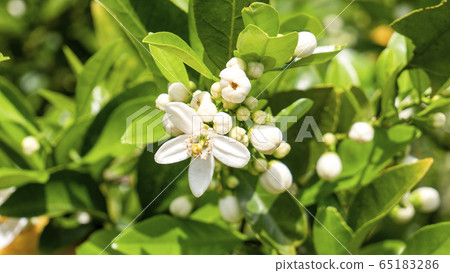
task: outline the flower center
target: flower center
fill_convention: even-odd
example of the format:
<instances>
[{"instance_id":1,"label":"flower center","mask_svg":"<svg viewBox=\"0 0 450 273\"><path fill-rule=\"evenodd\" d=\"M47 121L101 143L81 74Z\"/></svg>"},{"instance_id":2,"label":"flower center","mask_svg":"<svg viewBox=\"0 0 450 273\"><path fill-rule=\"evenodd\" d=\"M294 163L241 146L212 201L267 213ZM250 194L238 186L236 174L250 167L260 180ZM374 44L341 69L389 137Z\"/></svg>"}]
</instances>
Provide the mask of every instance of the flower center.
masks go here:
<instances>
[{"instance_id":1,"label":"flower center","mask_svg":"<svg viewBox=\"0 0 450 273\"><path fill-rule=\"evenodd\" d=\"M236 90L238 86L238 84L234 82L231 82L230 85L234 90Z\"/></svg>"},{"instance_id":2,"label":"flower center","mask_svg":"<svg viewBox=\"0 0 450 273\"><path fill-rule=\"evenodd\" d=\"M188 155L195 158L205 159L211 154L212 144L212 139L213 129L202 129L201 131L194 133L190 136L188 138L185 142L185 146L187 150Z\"/></svg>"}]
</instances>

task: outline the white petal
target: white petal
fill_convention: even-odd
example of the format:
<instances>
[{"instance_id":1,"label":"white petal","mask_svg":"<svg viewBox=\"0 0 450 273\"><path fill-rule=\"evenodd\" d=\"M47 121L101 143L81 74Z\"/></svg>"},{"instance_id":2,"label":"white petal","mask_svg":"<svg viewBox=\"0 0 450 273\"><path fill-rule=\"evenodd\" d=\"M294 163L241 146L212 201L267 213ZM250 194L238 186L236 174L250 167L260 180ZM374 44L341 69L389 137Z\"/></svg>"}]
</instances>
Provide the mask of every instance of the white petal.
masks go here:
<instances>
[{"instance_id":1,"label":"white petal","mask_svg":"<svg viewBox=\"0 0 450 273\"><path fill-rule=\"evenodd\" d=\"M247 164L250 159L250 153L246 147L241 143L236 140L229 137L218 135L214 136L213 144L212 153L217 160L228 166L236 168L242 168Z\"/></svg>"},{"instance_id":2,"label":"white petal","mask_svg":"<svg viewBox=\"0 0 450 273\"><path fill-rule=\"evenodd\" d=\"M185 134L177 137L164 143L158 150L155 155L155 161L160 164L169 164L179 162L188 158L189 157L185 146L185 141L189 136Z\"/></svg>"},{"instance_id":3,"label":"white petal","mask_svg":"<svg viewBox=\"0 0 450 273\"><path fill-rule=\"evenodd\" d=\"M199 131L203 125L203 123L201 119L194 109L193 109L184 103L176 102L168 103L166 107L166 113L169 114L169 118L175 126L182 131L187 134L191 134L192 132Z\"/></svg>"},{"instance_id":4,"label":"white petal","mask_svg":"<svg viewBox=\"0 0 450 273\"><path fill-rule=\"evenodd\" d=\"M25 227L29 221L25 218L8 218L8 219L0 224L0 249L2 249L12 243L16 237Z\"/></svg>"},{"instance_id":5,"label":"white petal","mask_svg":"<svg viewBox=\"0 0 450 273\"><path fill-rule=\"evenodd\" d=\"M214 169L214 157L210 155L205 159L196 158L192 158L191 163L189 167L189 176L188 174L190 188L195 197L199 197L206 191L210 184L212 180Z\"/></svg>"}]
</instances>

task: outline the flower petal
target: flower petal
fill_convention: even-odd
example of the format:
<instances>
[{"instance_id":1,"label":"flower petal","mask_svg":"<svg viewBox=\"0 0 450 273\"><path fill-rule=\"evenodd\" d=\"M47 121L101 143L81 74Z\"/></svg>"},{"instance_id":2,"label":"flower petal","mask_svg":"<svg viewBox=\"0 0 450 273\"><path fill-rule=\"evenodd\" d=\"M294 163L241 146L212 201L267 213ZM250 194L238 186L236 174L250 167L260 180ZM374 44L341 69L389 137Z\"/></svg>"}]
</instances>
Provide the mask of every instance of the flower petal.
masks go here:
<instances>
[{"instance_id":1,"label":"flower petal","mask_svg":"<svg viewBox=\"0 0 450 273\"><path fill-rule=\"evenodd\" d=\"M187 134L192 134L192 132L198 131L203 127L203 123L200 117L196 112L196 111L184 103L178 102L174 102L166 104L166 113L168 113L170 121L180 130Z\"/></svg>"},{"instance_id":2,"label":"flower petal","mask_svg":"<svg viewBox=\"0 0 450 273\"><path fill-rule=\"evenodd\" d=\"M250 159L250 153L246 147L241 143L236 140L229 137L219 135L215 135L213 140L213 144L212 153L217 160L228 166L236 168L241 168L245 166Z\"/></svg>"},{"instance_id":3,"label":"flower petal","mask_svg":"<svg viewBox=\"0 0 450 273\"><path fill-rule=\"evenodd\" d=\"M162 164L169 164L179 162L188 158L189 156L186 150L185 141L188 137L188 135L184 134L166 142L160 147L156 153L154 158L157 163Z\"/></svg>"},{"instance_id":4,"label":"flower petal","mask_svg":"<svg viewBox=\"0 0 450 273\"><path fill-rule=\"evenodd\" d=\"M212 180L214 169L214 157L210 155L205 159L196 158L192 158L191 163L189 167L189 173L188 175L190 188L195 197L199 197L206 191L210 184Z\"/></svg>"}]
</instances>

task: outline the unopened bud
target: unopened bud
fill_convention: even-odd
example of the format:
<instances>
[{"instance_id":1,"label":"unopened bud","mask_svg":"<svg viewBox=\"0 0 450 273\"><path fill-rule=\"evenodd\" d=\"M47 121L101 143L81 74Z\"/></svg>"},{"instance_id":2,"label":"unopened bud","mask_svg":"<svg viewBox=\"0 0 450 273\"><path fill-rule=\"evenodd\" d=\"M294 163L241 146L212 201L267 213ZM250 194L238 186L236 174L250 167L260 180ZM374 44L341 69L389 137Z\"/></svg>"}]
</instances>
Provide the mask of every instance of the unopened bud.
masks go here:
<instances>
[{"instance_id":1,"label":"unopened bud","mask_svg":"<svg viewBox=\"0 0 450 273\"><path fill-rule=\"evenodd\" d=\"M219 207L222 217L228 222L233 223L237 223L241 221L243 217L243 215L238 202L237 198L234 196L227 196L219 200Z\"/></svg>"},{"instance_id":2,"label":"unopened bud","mask_svg":"<svg viewBox=\"0 0 450 273\"><path fill-rule=\"evenodd\" d=\"M169 210L172 215L176 217L185 218L190 214L193 208L193 204L189 197L183 196L181 196L176 198L171 202L169 206Z\"/></svg>"},{"instance_id":3,"label":"unopened bud","mask_svg":"<svg viewBox=\"0 0 450 273\"><path fill-rule=\"evenodd\" d=\"M222 87L219 82L215 82L217 83L212 84L211 89L210 87L211 96L216 99L221 97L222 93Z\"/></svg>"},{"instance_id":4,"label":"unopened bud","mask_svg":"<svg viewBox=\"0 0 450 273\"><path fill-rule=\"evenodd\" d=\"M256 62L249 62L248 65L247 74L249 78L256 79L260 78L263 74L264 72L264 66L262 63Z\"/></svg>"},{"instance_id":5,"label":"unopened bud","mask_svg":"<svg viewBox=\"0 0 450 273\"><path fill-rule=\"evenodd\" d=\"M349 133L349 137L356 142L362 144L372 141L374 137L374 130L372 126L366 122L357 122L352 125L352 126Z\"/></svg>"},{"instance_id":6,"label":"unopened bud","mask_svg":"<svg viewBox=\"0 0 450 273\"><path fill-rule=\"evenodd\" d=\"M433 127L436 128L440 128L444 127L446 122L446 117L444 113L438 112L433 115Z\"/></svg>"},{"instance_id":7,"label":"unopened bud","mask_svg":"<svg viewBox=\"0 0 450 273\"><path fill-rule=\"evenodd\" d=\"M215 131L219 134L225 135L226 134L231 130L233 124L231 116L224 112L218 112L214 118L213 123L214 123L213 127Z\"/></svg>"},{"instance_id":8,"label":"unopened bud","mask_svg":"<svg viewBox=\"0 0 450 273\"><path fill-rule=\"evenodd\" d=\"M226 66L227 68L236 67L244 71L246 70L246 65L245 61L239 58L235 57L232 57L226 64Z\"/></svg>"},{"instance_id":9,"label":"unopened bud","mask_svg":"<svg viewBox=\"0 0 450 273\"><path fill-rule=\"evenodd\" d=\"M330 133L327 133L323 135L323 139L325 144L328 146L332 146L336 145L337 141L336 136L334 134Z\"/></svg>"},{"instance_id":10,"label":"unopened bud","mask_svg":"<svg viewBox=\"0 0 450 273\"><path fill-rule=\"evenodd\" d=\"M264 158L259 158L255 160L253 164L254 169L259 172L263 172L267 171L267 164L268 166L267 160L263 159Z\"/></svg>"},{"instance_id":11,"label":"unopened bud","mask_svg":"<svg viewBox=\"0 0 450 273\"><path fill-rule=\"evenodd\" d=\"M254 122L258 124L263 124L265 123L267 118L267 114L263 111L261 110L257 110L259 111L255 111L252 116Z\"/></svg>"},{"instance_id":12,"label":"unopened bud","mask_svg":"<svg viewBox=\"0 0 450 273\"><path fill-rule=\"evenodd\" d=\"M195 82L191 81L189 81L189 87L190 91L194 91L196 89L196 85Z\"/></svg>"},{"instance_id":13,"label":"unopened bud","mask_svg":"<svg viewBox=\"0 0 450 273\"><path fill-rule=\"evenodd\" d=\"M293 179L292 175L288 167L283 163L279 161L272 161L269 163L269 167L267 171L260 175L260 180L261 184L264 189L270 193L275 194L279 194L285 191L291 187Z\"/></svg>"},{"instance_id":14,"label":"unopened bud","mask_svg":"<svg viewBox=\"0 0 450 273\"><path fill-rule=\"evenodd\" d=\"M284 141L280 143L279 147L275 150L273 155L277 158L281 159L288 155L291 150L291 146L286 142L285 143Z\"/></svg>"},{"instance_id":15,"label":"unopened bud","mask_svg":"<svg viewBox=\"0 0 450 273\"><path fill-rule=\"evenodd\" d=\"M246 134L246 130L244 128L236 126L231 129L229 135L231 138L235 139L240 142L244 137Z\"/></svg>"},{"instance_id":16,"label":"unopened bud","mask_svg":"<svg viewBox=\"0 0 450 273\"><path fill-rule=\"evenodd\" d=\"M317 46L317 41L315 37L312 33L305 31L303 31L298 33L298 41L294 54L295 57L304 58L309 56L313 53Z\"/></svg>"},{"instance_id":17,"label":"unopened bud","mask_svg":"<svg viewBox=\"0 0 450 273\"><path fill-rule=\"evenodd\" d=\"M390 212L390 216L395 223L399 224L404 224L409 222L413 218L415 214L415 210L413 205L412 204L408 204L404 207L400 206L399 205L395 206L393 210Z\"/></svg>"},{"instance_id":18,"label":"unopened bud","mask_svg":"<svg viewBox=\"0 0 450 273\"><path fill-rule=\"evenodd\" d=\"M158 96L156 100L156 107L160 110L164 112L166 111L166 106L170 101L169 95L165 93L163 93Z\"/></svg>"},{"instance_id":19,"label":"unopened bud","mask_svg":"<svg viewBox=\"0 0 450 273\"><path fill-rule=\"evenodd\" d=\"M181 82L171 83L168 89L168 94L171 101L178 102L186 102L190 96L191 95L190 92L186 86L185 87Z\"/></svg>"},{"instance_id":20,"label":"unopened bud","mask_svg":"<svg viewBox=\"0 0 450 273\"><path fill-rule=\"evenodd\" d=\"M238 108L236 112L236 116L239 121L245 121L249 119L251 114L250 113L249 109L246 107L242 106Z\"/></svg>"},{"instance_id":21,"label":"unopened bud","mask_svg":"<svg viewBox=\"0 0 450 273\"><path fill-rule=\"evenodd\" d=\"M239 184L239 181L237 177L232 175L226 178L226 184L228 188L232 189L236 188Z\"/></svg>"},{"instance_id":22,"label":"unopened bud","mask_svg":"<svg viewBox=\"0 0 450 273\"><path fill-rule=\"evenodd\" d=\"M235 109L238 105L238 104L230 102L224 99L222 99L223 107L226 109L231 109L229 110Z\"/></svg>"},{"instance_id":23,"label":"unopened bud","mask_svg":"<svg viewBox=\"0 0 450 273\"><path fill-rule=\"evenodd\" d=\"M198 109L197 112L198 114L201 118L203 122L209 122L213 121L217 113L217 108L215 104L213 103L202 103Z\"/></svg>"},{"instance_id":24,"label":"unopened bud","mask_svg":"<svg viewBox=\"0 0 450 273\"><path fill-rule=\"evenodd\" d=\"M342 171L342 165L341 161L339 157L336 153L329 152L324 154L319 158L319 159L316 165L316 170L319 177L324 180L328 181L332 181L336 179L340 174Z\"/></svg>"},{"instance_id":25,"label":"unopened bud","mask_svg":"<svg viewBox=\"0 0 450 273\"><path fill-rule=\"evenodd\" d=\"M260 125L253 127L250 131L250 140L253 146L258 151L264 154L272 154L279 146L282 141L282 132L278 127L266 125Z\"/></svg>"},{"instance_id":26,"label":"unopened bud","mask_svg":"<svg viewBox=\"0 0 450 273\"><path fill-rule=\"evenodd\" d=\"M425 213L430 213L435 211L439 208L440 204L440 199L439 192L435 189L431 187L422 187L415 189L411 194L409 198L411 202L420 212Z\"/></svg>"},{"instance_id":27,"label":"unopened bud","mask_svg":"<svg viewBox=\"0 0 450 273\"><path fill-rule=\"evenodd\" d=\"M244 103L245 106L250 110L251 110L255 109L258 105L258 101L255 97L251 96L250 96L246 98L243 103Z\"/></svg>"},{"instance_id":28,"label":"unopened bud","mask_svg":"<svg viewBox=\"0 0 450 273\"><path fill-rule=\"evenodd\" d=\"M24 138L23 139L21 144L23 153L27 155L30 155L34 153L40 149L40 145L38 141L35 137L32 136L28 136Z\"/></svg>"}]
</instances>

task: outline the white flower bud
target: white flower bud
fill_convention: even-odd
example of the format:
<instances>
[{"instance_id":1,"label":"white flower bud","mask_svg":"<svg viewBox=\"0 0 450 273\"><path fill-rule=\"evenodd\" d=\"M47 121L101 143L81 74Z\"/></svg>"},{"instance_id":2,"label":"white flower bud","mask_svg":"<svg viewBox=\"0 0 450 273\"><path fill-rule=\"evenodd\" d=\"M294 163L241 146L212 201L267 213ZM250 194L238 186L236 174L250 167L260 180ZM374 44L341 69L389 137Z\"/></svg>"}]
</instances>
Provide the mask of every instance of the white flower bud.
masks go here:
<instances>
[{"instance_id":1,"label":"white flower bud","mask_svg":"<svg viewBox=\"0 0 450 273\"><path fill-rule=\"evenodd\" d=\"M215 131L219 134L225 135L226 134L231 130L233 124L231 116L224 112L218 112L214 118L213 123L214 124L213 127Z\"/></svg>"},{"instance_id":2,"label":"white flower bud","mask_svg":"<svg viewBox=\"0 0 450 273\"><path fill-rule=\"evenodd\" d=\"M275 150L273 155L277 158L281 159L288 155L291 150L291 146L286 142L282 141L284 142L281 142L280 146Z\"/></svg>"},{"instance_id":3,"label":"white flower bud","mask_svg":"<svg viewBox=\"0 0 450 273\"><path fill-rule=\"evenodd\" d=\"M349 133L349 137L356 142L362 144L372 141L374 137L374 130L372 126L366 122L357 122L352 125L352 126Z\"/></svg>"},{"instance_id":4,"label":"white flower bud","mask_svg":"<svg viewBox=\"0 0 450 273\"><path fill-rule=\"evenodd\" d=\"M220 83L223 88L222 91L222 97L226 100L233 103L242 103L250 91L251 87L251 84L244 71L240 69L235 67L226 68L220 72L220 76L221 80Z\"/></svg>"},{"instance_id":5,"label":"white flower bud","mask_svg":"<svg viewBox=\"0 0 450 273\"><path fill-rule=\"evenodd\" d=\"M324 180L328 181L332 181L337 178L340 174L342 170L342 165L341 161L339 157L336 153L329 152L324 154L319 158L319 159L316 165L316 170L319 177Z\"/></svg>"},{"instance_id":6,"label":"white flower bud","mask_svg":"<svg viewBox=\"0 0 450 273\"><path fill-rule=\"evenodd\" d=\"M275 194L279 194L285 191L291 187L293 179L292 175L288 167L283 163L279 161L272 161L269 163L269 167L267 171L260 175L260 180L261 184L264 189L270 193Z\"/></svg>"},{"instance_id":7,"label":"white flower bud","mask_svg":"<svg viewBox=\"0 0 450 273\"><path fill-rule=\"evenodd\" d=\"M282 141L282 133L280 129L274 126L264 125L259 125L254 127L250 131L250 140L255 149L260 152L264 154L272 154L279 146Z\"/></svg>"},{"instance_id":8,"label":"white flower bud","mask_svg":"<svg viewBox=\"0 0 450 273\"><path fill-rule=\"evenodd\" d=\"M412 204L408 204L404 207L402 207L398 205L390 212L390 216L395 223L399 224L404 224L409 222L413 218L415 214L415 210L413 205Z\"/></svg>"},{"instance_id":9,"label":"white flower bud","mask_svg":"<svg viewBox=\"0 0 450 273\"><path fill-rule=\"evenodd\" d=\"M87 224L91 222L91 215L90 217L89 213L85 212L81 212L76 215L76 219L79 224Z\"/></svg>"},{"instance_id":10,"label":"white flower bud","mask_svg":"<svg viewBox=\"0 0 450 273\"><path fill-rule=\"evenodd\" d=\"M219 208L222 216L227 222L234 223L240 222L242 220L243 216L242 212L239 206L238 199L234 196L227 196L219 200Z\"/></svg>"},{"instance_id":11,"label":"white flower bud","mask_svg":"<svg viewBox=\"0 0 450 273\"><path fill-rule=\"evenodd\" d=\"M419 160L415 157L410 155L408 155L399 163L402 164L411 164L416 162Z\"/></svg>"},{"instance_id":12,"label":"white flower bud","mask_svg":"<svg viewBox=\"0 0 450 273\"><path fill-rule=\"evenodd\" d=\"M233 57L226 63L226 67L228 68L235 67L240 69L244 71L246 70L246 65L245 61L239 58L235 57Z\"/></svg>"},{"instance_id":13,"label":"white flower bud","mask_svg":"<svg viewBox=\"0 0 450 273\"><path fill-rule=\"evenodd\" d=\"M169 95L165 93L163 93L158 96L156 100L156 107L160 110L164 112L166 111L166 106L170 101Z\"/></svg>"},{"instance_id":14,"label":"white flower bud","mask_svg":"<svg viewBox=\"0 0 450 273\"><path fill-rule=\"evenodd\" d=\"M168 89L168 94L171 101L176 102L186 102L190 96L191 95L189 89L181 83L179 83L181 82L171 83Z\"/></svg>"},{"instance_id":15,"label":"white flower bud","mask_svg":"<svg viewBox=\"0 0 450 273\"><path fill-rule=\"evenodd\" d=\"M23 153L27 155L31 155L32 154L40 149L40 145L38 141L35 137L31 136L24 137L21 144Z\"/></svg>"},{"instance_id":16,"label":"white flower bud","mask_svg":"<svg viewBox=\"0 0 450 273\"><path fill-rule=\"evenodd\" d=\"M245 134L240 142L245 146L248 147L249 143L249 138L247 134L246 135Z\"/></svg>"},{"instance_id":17,"label":"white flower bud","mask_svg":"<svg viewBox=\"0 0 450 273\"><path fill-rule=\"evenodd\" d=\"M192 91L196 89L196 85L195 82L191 81L189 81L189 87L190 91Z\"/></svg>"},{"instance_id":18,"label":"white flower bud","mask_svg":"<svg viewBox=\"0 0 450 273\"><path fill-rule=\"evenodd\" d=\"M264 111L260 110L256 111L255 111L252 116L254 122L258 124L263 124L265 123L267 119L267 115Z\"/></svg>"},{"instance_id":19,"label":"white flower bud","mask_svg":"<svg viewBox=\"0 0 450 273\"><path fill-rule=\"evenodd\" d=\"M418 210L423 213L430 213L435 211L439 208L440 204L440 199L439 192L435 189L431 187L422 187L415 189L411 194L409 198L409 199Z\"/></svg>"},{"instance_id":20,"label":"white flower bud","mask_svg":"<svg viewBox=\"0 0 450 273\"><path fill-rule=\"evenodd\" d=\"M248 77L252 78L253 79L257 79L261 77L263 75L264 71L264 66L262 63L256 62L249 62L248 65L247 73Z\"/></svg>"},{"instance_id":21,"label":"white flower bud","mask_svg":"<svg viewBox=\"0 0 450 273\"><path fill-rule=\"evenodd\" d=\"M242 141L244 137L246 134L246 130L244 128L236 126L231 129L229 135L230 137L237 140L238 141Z\"/></svg>"},{"instance_id":22,"label":"white flower bud","mask_svg":"<svg viewBox=\"0 0 450 273\"><path fill-rule=\"evenodd\" d=\"M209 92L197 90L197 91L194 92L191 100L190 105L193 109L198 110L201 104L206 103L212 103L211 94L210 96Z\"/></svg>"},{"instance_id":23,"label":"white flower bud","mask_svg":"<svg viewBox=\"0 0 450 273\"><path fill-rule=\"evenodd\" d=\"M184 133L179 129L175 127L175 126L170 120L167 113L163 116L162 123L163 127L166 133L172 136L178 136Z\"/></svg>"},{"instance_id":24,"label":"white flower bud","mask_svg":"<svg viewBox=\"0 0 450 273\"><path fill-rule=\"evenodd\" d=\"M303 31L298 33L298 41L294 54L295 57L304 58L309 56L313 53L317 46L317 42L315 37L312 33L305 31Z\"/></svg>"},{"instance_id":25,"label":"white flower bud","mask_svg":"<svg viewBox=\"0 0 450 273\"><path fill-rule=\"evenodd\" d=\"M325 144L328 146L332 146L336 145L337 141L336 136L332 133L327 133L323 135L323 139Z\"/></svg>"},{"instance_id":26,"label":"white flower bud","mask_svg":"<svg viewBox=\"0 0 450 273\"><path fill-rule=\"evenodd\" d=\"M446 115L440 112L439 113L435 113L433 116L433 127L436 128L441 128L445 126L446 120Z\"/></svg>"},{"instance_id":27,"label":"white flower bud","mask_svg":"<svg viewBox=\"0 0 450 273\"><path fill-rule=\"evenodd\" d=\"M236 114L237 120L241 121L245 121L249 119L251 114L248 108L243 106L242 106L237 109Z\"/></svg>"},{"instance_id":28,"label":"white flower bud","mask_svg":"<svg viewBox=\"0 0 450 273\"><path fill-rule=\"evenodd\" d=\"M176 217L185 218L190 214L193 209L193 204L191 200L188 197L184 196L179 196L172 201L169 206L169 210L172 215Z\"/></svg>"},{"instance_id":29,"label":"white flower bud","mask_svg":"<svg viewBox=\"0 0 450 273\"><path fill-rule=\"evenodd\" d=\"M219 82L217 82L213 84L212 85L210 89L210 92L213 98L217 98L216 99L221 97L222 93L222 87Z\"/></svg>"},{"instance_id":30,"label":"white flower bud","mask_svg":"<svg viewBox=\"0 0 450 273\"><path fill-rule=\"evenodd\" d=\"M267 160L266 160L262 158L259 158L254 161L253 166L254 169L259 172L263 172L267 171L267 164L268 166Z\"/></svg>"},{"instance_id":31,"label":"white flower bud","mask_svg":"<svg viewBox=\"0 0 450 273\"><path fill-rule=\"evenodd\" d=\"M258 101L255 97L251 96L250 96L246 98L243 103L244 103L245 106L250 110L251 110L255 109L258 105Z\"/></svg>"},{"instance_id":32,"label":"white flower bud","mask_svg":"<svg viewBox=\"0 0 450 273\"><path fill-rule=\"evenodd\" d=\"M239 184L239 181L237 177L232 175L226 178L226 181L225 181L228 188L232 189L236 188Z\"/></svg>"},{"instance_id":33,"label":"white flower bud","mask_svg":"<svg viewBox=\"0 0 450 273\"><path fill-rule=\"evenodd\" d=\"M222 99L223 107L226 109L231 109L229 110L235 109L238 105L238 104L230 102L224 99Z\"/></svg>"},{"instance_id":34,"label":"white flower bud","mask_svg":"<svg viewBox=\"0 0 450 273\"><path fill-rule=\"evenodd\" d=\"M203 122L209 122L213 121L217 113L217 108L215 104L213 103L202 103L198 109L197 112L198 114L201 118Z\"/></svg>"}]
</instances>

